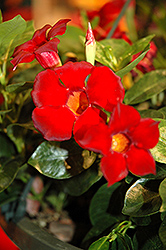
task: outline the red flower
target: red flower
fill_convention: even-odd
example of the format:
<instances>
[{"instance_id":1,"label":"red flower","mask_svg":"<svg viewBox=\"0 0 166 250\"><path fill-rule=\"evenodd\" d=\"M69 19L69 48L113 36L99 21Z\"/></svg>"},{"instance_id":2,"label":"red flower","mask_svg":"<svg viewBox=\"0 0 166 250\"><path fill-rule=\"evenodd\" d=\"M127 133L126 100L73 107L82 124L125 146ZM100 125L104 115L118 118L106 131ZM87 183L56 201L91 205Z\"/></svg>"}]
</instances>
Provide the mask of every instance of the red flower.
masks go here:
<instances>
[{"instance_id":1,"label":"red flower","mask_svg":"<svg viewBox=\"0 0 166 250\"><path fill-rule=\"evenodd\" d=\"M81 124L90 121L93 125L100 121L105 121L100 117L103 115L102 108L109 111L112 111L113 107L123 100L124 94L124 89L120 81L120 78L115 75L109 68L104 66L98 67L93 66L89 63L85 62L77 62L75 63L69 62L64 65L55 69L54 71L48 69L38 74L35 80L32 96L34 103L37 107L33 110L32 118L35 126L43 135L45 139L53 141L56 140L58 141L71 139L72 131L75 133L75 129L73 130L73 126L81 127Z\"/></svg>"},{"instance_id":2,"label":"red flower","mask_svg":"<svg viewBox=\"0 0 166 250\"><path fill-rule=\"evenodd\" d=\"M51 68L57 66L55 65L59 65L60 61L59 57L57 53L58 52L57 47L60 41L55 36L64 34L66 29L66 24L71 20L69 19L61 19L53 26L46 24L43 28L36 30L31 40L28 41L23 44L16 47L12 56L13 58L10 62L14 65L14 69L16 68L19 63L27 63L32 61L36 58L39 62L44 68Z\"/></svg>"},{"instance_id":3,"label":"red flower","mask_svg":"<svg viewBox=\"0 0 166 250\"><path fill-rule=\"evenodd\" d=\"M108 126L103 123L97 124L91 127L91 124L86 126L78 129L75 134L75 139L82 147L102 154L103 156L101 160L101 169L104 175L108 182L108 185L111 185L127 176L129 170L136 175L145 175L151 173L155 174L155 162L149 150L149 149L154 147L157 143L159 138L159 131L158 126L159 122L157 122L151 119L141 119L140 115L133 107L122 104L118 104L113 111Z\"/></svg>"},{"instance_id":4,"label":"red flower","mask_svg":"<svg viewBox=\"0 0 166 250\"><path fill-rule=\"evenodd\" d=\"M137 64L136 68L142 72L142 73L146 73L156 69L153 67L153 59L156 57L157 53L157 48L155 44L153 43L155 42L150 42L150 49L142 60ZM133 62L141 53L141 52L133 56Z\"/></svg>"}]
</instances>

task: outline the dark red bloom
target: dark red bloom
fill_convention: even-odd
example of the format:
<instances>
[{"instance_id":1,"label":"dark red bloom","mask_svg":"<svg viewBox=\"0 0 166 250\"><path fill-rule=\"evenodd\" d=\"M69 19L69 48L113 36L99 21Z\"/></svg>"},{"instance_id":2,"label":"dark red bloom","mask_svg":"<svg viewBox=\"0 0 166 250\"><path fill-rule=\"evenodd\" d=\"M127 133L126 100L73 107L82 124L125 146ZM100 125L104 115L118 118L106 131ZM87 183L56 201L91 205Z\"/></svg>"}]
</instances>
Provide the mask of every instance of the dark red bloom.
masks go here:
<instances>
[{"instance_id":1,"label":"dark red bloom","mask_svg":"<svg viewBox=\"0 0 166 250\"><path fill-rule=\"evenodd\" d=\"M153 41L151 42L150 43L150 49L142 60L137 64L136 68L142 72L145 73L149 72L156 69L155 68L153 65L153 61L157 54L157 48ZM141 52L133 56L133 62L141 53Z\"/></svg>"},{"instance_id":2,"label":"dark red bloom","mask_svg":"<svg viewBox=\"0 0 166 250\"><path fill-rule=\"evenodd\" d=\"M16 47L12 56L13 58L11 61L15 69L19 63L27 63L32 61L36 58L42 66L42 67L47 68L51 68L57 66L55 65L59 65L60 61L59 57L57 53L58 52L57 47L60 41L55 36L64 34L66 30L66 26L70 19L61 19L53 26L46 24L43 28L36 30L31 40L28 41L23 44Z\"/></svg>"},{"instance_id":3,"label":"dark red bloom","mask_svg":"<svg viewBox=\"0 0 166 250\"><path fill-rule=\"evenodd\" d=\"M155 162L149 150L155 146L158 142L159 136L158 122L151 119L141 119L140 115L133 107L122 104L118 104L113 111L108 126L103 123L98 124L91 126L91 124L82 127L77 130L77 126L76 128L75 139L83 148L91 150L102 154L103 156L101 160L101 169L104 175L108 182L108 185L111 185L127 176L129 170L134 174L139 176L144 175L151 173L155 174Z\"/></svg>"},{"instance_id":4,"label":"dark red bloom","mask_svg":"<svg viewBox=\"0 0 166 250\"><path fill-rule=\"evenodd\" d=\"M1 92L0 95L0 106L3 104L5 99L4 98L3 94Z\"/></svg>"},{"instance_id":5,"label":"dark red bloom","mask_svg":"<svg viewBox=\"0 0 166 250\"><path fill-rule=\"evenodd\" d=\"M36 107L33 112L32 117L35 126L43 135L45 139L52 141L56 140L58 141L71 139L72 131L75 133L75 124L79 127L83 124L89 121L93 124L104 121L101 117L103 114L102 109L104 109L111 112L116 104L123 100L124 96L124 89L118 77L106 66L96 67L86 62L77 62L75 63L69 62L64 65L55 69L54 71L48 69L38 74L35 80L32 96L34 103Z\"/></svg>"}]
</instances>

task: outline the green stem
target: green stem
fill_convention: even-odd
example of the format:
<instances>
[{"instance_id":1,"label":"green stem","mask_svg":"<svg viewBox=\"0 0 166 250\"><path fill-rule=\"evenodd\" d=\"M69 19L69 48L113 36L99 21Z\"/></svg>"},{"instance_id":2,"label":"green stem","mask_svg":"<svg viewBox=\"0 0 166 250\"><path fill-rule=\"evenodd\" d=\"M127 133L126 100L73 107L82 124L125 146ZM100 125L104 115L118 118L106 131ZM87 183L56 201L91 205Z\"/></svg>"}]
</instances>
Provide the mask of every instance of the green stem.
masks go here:
<instances>
[{"instance_id":1,"label":"green stem","mask_svg":"<svg viewBox=\"0 0 166 250\"><path fill-rule=\"evenodd\" d=\"M132 0L127 0L122 9L119 15L115 21L114 24L107 37L107 39L111 38L113 36L114 32L116 29L118 25L120 20L125 13L126 10L131 1Z\"/></svg>"}]
</instances>

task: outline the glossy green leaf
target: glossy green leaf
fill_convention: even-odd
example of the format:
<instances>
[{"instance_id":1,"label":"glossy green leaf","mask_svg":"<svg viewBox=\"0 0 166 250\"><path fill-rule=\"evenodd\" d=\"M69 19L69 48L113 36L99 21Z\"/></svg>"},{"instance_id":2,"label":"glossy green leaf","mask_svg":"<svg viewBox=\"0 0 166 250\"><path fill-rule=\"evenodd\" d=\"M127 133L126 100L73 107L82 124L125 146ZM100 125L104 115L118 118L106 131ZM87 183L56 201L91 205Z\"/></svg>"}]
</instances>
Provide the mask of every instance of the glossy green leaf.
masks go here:
<instances>
[{"instance_id":1,"label":"glossy green leaf","mask_svg":"<svg viewBox=\"0 0 166 250\"><path fill-rule=\"evenodd\" d=\"M20 166L20 161L19 163L18 159L10 159L7 161L4 162L6 163L1 163L0 174L0 192L1 192L5 189L11 184L14 179L15 178Z\"/></svg>"},{"instance_id":2,"label":"glossy green leaf","mask_svg":"<svg viewBox=\"0 0 166 250\"><path fill-rule=\"evenodd\" d=\"M152 149L150 150L155 160L161 163L166 163L166 120L164 119L156 119L154 120L160 121L159 127L160 135L158 144Z\"/></svg>"},{"instance_id":3,"label":"glossy green leaf","mask_svg":"<svg viewBox=\"0 0 166 250\"><path fill-rule=\"evenodd\" d=\"M98 221L102 221L100 219L103 215L107 213L108 206L110 201L110 199L113 193L113 192L122 184L118 182L113 185L109 187L108 188L108 184L104 184L95 194L92 199L89 210L90 218L92 225L94 225L98 223Z\"/></svg>"},{"instance_id":4,"label":"glossy green leaf","mask_svg":"<svg viewBox=\"0 0 166 250\"><path fill-rule=\"evenodd\" d=\"M94 164L91 167L77 175L72 177L72 178L61 181L64 192L69 194L70 195L75 196L79 196L85 192L96 182L102 177L102 174L99 168L99 167Z\"/></svg>"},{"instance_id":5,"label":"glossy green leaf","mask_svg":"<svg viewBox=\"0 0 166 250\"><path fill-rule=\"evenodd\" d=\"M165 82L166 76L166 72L165 68L164 70L160 69L162 70L155 70L148 73L147 73L127 91L124 100L125 104L134 104L142 102L147 100L151 98L152 96L157 94L161 92L166 89L166 80Z\"/></svg>"},{"instance_id":6,"label":"glossy green leaf","mask_svg":"<svg viewBox=\"0 0 166 250\"><path fill-rule=\"evenodd\" d=\"M41 173L49 177L57 179L65 179L77 175L92 165L96 158L96 154L95 153L84 150L76 144L74 140L70 140L59 143L48 142L46 141L39 145L28 161L28 163L34 167Z\"/></svg>"},{"instance_id":7,"label":"glossy green leaf","mask_svg":"<svg viewBox=\"0 0 166 250\"><path fill-rule=\"evenodd\" d=\"M89 250L109 250L109 244L108 237L106 236L103 237L93 243L92 244L88 249Z\"/></svg>"},{"instance_id":8,"label":"glossy green leaf","mask_svg":"<svg viewBox=\"0 0 166 250\"><path fill-rule=\"evenodd\" d=\"M149 180L145 178L140 178L142 179L137 180L128 190L125 197L123 210L122 211L123 214L131 216L136 217L148 216L158 212L160 209L161 203L161 199L158 192L158 188L157 186L155 191L154 188L157 184L156 185L156 180L153 180L149 181ZM151 183L151 190L149 186L147 187L148 182L150 186Z\"/></svg>"},{"instance_id":9,"label":"glossy green leaf","mask_svg":"<svg viewBox=\"0 0 166 250\"><path fill-rule=\"evenodd\" d=\"M162 200L162 204L160 208L160 212L165 212L166 210L166 177L161 183L159 187L159 194Z\"/></svg>"},{"instance_id":10,"label":"glossy green leaf","mask_svg":"<svg viewBox=\"0 0 166 250\"><path fill-rule=\"evenodd\" d=\"M121 69L123 67L127 65L130 61L131 59L131 55L129 59L128 57L127 59L123 57L123 55L125 52L130 46L129 44L122 39L106 39L99 42L96 42L96 61L100 62L102 64L111 68L112 70L117 71Z\"/></svg>"},{"instance_id":11,"label":"glossy green leaf","mask_svg":"<svg viewBox=\"0 0 166 250\"><path fill-rule=\"evenodd\" d=\"M68 151L64 149L62 149L56 145L48 142L42 142L38 147L29 159L27 163L31 165L35 168L41 173L49 177L59 179L67 178L71 177L69 173L68 173L65 165L65 161L68 157Z\"/></svg>"}]
</instances>

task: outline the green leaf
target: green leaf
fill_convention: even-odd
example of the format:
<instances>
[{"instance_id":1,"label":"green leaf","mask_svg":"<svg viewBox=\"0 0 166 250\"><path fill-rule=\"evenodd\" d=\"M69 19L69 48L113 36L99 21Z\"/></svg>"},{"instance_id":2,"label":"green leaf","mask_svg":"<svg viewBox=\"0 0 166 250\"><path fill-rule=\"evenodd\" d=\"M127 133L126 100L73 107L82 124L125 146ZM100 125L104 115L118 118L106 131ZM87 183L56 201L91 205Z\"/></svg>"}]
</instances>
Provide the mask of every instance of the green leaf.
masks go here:
<instances>
[{"instance_id":1,"label":"green leaf","mask_svg":"<svg viewBox=\"0 0 166 250\"><path fill-rule=\"evenodd\" d=\"M22 83L18 83L9 85L6 87L6 91L10 93L15 92L15 93L19 93L25 90L31 89L33 86L33 82L24 82Z\"/></svg>"},{"instance_id":2,"label":"green leaf","mask_svg":"<svg viewBox=\"0 0 166 250\"><path fill-rule=\"evenodd\" d=\"M166 236L165 238L166 234L166 216L165 216L162 223L161 224L159 230L159 235L160 239L162 242L165 248L166 246Z\"/></svg>"},{"instance_id":3,"label":"green leaf","mask_svg":"<svg viewBox=\"0 0 166 250\"><path fill-rule=\"evenodd\" d=\"M72 138L71 140L62 142L60 143L46 142L46 141L39 145L28 161L28 163L34 167L41 173L49 177L57 179L65 179L77 175L83 171L91 166L94 162L96 158L96 154L95 153L84 150L80 147L76 143Z\"/></svg>"},{"instance_id":4,"label":"green leaf","mask_svg":"<svg viewBox=\"0 0 166 250\"><path fill-rule=\"evenodd\" d=\"M105 212L101 214L100 213L100 218L98 219L97 220L96 224L92 227L85 237L83 241L87 241L92 238L97 236L104 232L105 230L111 227L116 223L118 222L118 218L117 220L116 216L112 216L109 214Z\"/></svg>"},{"instance_id":5,"label":"green leaf","mask_svg":"<svg viewBox=\"0 0 166 250\"><path fill-rule=\"evenodd\" d=\"M162 200L162 204L160 208L160 212L162 212L166 211L166 177L161 183L159 187L159 194Z\"/></svg>"},{"instance_id":6,"label":"green leaf","mask_svg":"<svg viewBox=\"0 0 166 250\"><path fill-rule=\"evenodd\" d=\"M157 94L161 92L166 89L166 82L165 80L166 76L166 72L165 68L164 70L160 69L162 70L155 70L148 73L147 73L127 91L124 100L125 104L136 104L147 100L151 98L152 96Z\"/></svg>"},{"instance_id":7,"label":"green leaf","mask_svg":"<svg viewBox=\"0 0 166 250\"><path fill-rule=\"evenodd\" d=\"M23 33L19 32L21 33L18 33L18 34L13 41L11 47L11 49L10 49L13 54L13 50L16 49L14 48L22 44L31 39L34 33L34 28L33 21L26 21L26 27Z\"/></svg>"},{"instance_id":8,"label":"green leaf","mask_svg":"<svg viewBox=\"0 0 166 250\"><path fill-rule=\"evenodd\" d=\"M122 211L123 214L131 216L136 217L148 216L158 212L160 209L161 203L161 199L158 192L158 188L156 186L156 190L154 190L155 185L157 185L155 180L149 180L145 178L140 178L142 179L137 180L128 190L125 197L123 210ZM149 186L149 185L151 184L151 190ZM147 186L148 182L149 184L147 188Z\"/></svg>"},{"instance_id":9,"label":"green leaf","mask_svg":"<svg viewBox=\"0 0 166 250\"><path fill-rule=\"evenodd\" d=\"M6 134L1 132L0 135L0 158L2 157L9 158L15 155L16 155L17 151L16 150L16 146L14 144L9 138Z\"/></svg>"},{"instance_id":10,"label":"green leaf","mask_svg":"<svg viewBox=\"0 0 166 250\"><path fill-rule=\"evenodd\" d=\"M92 244L88 249L89 250L109 250L109 244L108 237L106 236L103 237L93 243Z\"/></svg>"},{"instance_id":11,"label":"green leaf","mask_svg":"<svg viewBox=\"0 0 166 250\"><path fill-rule=\"evenodd\" d=\"M145 110L139 111L139 112L142 118L162 118L160 119L164 118L163 119L165 118L163 112L162 112L160 108L160 110L148 109L149 110Z\"/></svg>"},{"instance_id":12,"label":"green leaf","mask_svg":"<svg viewBox=\"0 0 166 250\"><path fill-rule=\"evenodd\" d=\"M160 121L159 128L160 135L158 144L152 149L150 150L155 160L161 163L166 163L166 120L164 119L156 119L154 120Z\"/></svg>"},{"instance_id":13,"label":"green leaf","mask_svg":"<svg viewBox=\"0 0 166 250\"><path fill-rule=\"evenodd\" d=\"M38 147L29 159L27 163L31 165L35 168L41 173L47 176L52 178L59 179L67 178L71 177L67 171L65 164L65 161L68 157L68 151L48 142L42 142Z\"/></svg>"},{"instance_id":14,"label":"green leaf","mask_svg":"<svg viewBox=\"0 0 166 250\"><path fill-rule=\"evenodd\" d=\"M89 210L90 218L92 225L94 225L98 223L98 221L102 221L99 219L102 218L103 214L106 214L107 212L108 207L110 200L111 197L113 193L113 192L122 184L118 182L113 185L109 187L107 183L105 184L101 187L99 189L93 197L91 202Z\"/></svg>"},{"instance_id":15,"label":"green leaf","mask_svg":"<svg viewBox=\"0 0 166 250\"><path fill-rule=\"evenodd\" d=\"M133 69L144 57L149 50L149 49L143 52L133 61L125 67L120 70L116 72L116 76L117 75L122 78L123 78L124 74L125 75Z\"/></svg>"},{"instance_id":16,"label":"green leaf","mask_svg":"<svg viewBox=\"0 0 166 250\"><path fill-rule=\"evenodd\" d=\"M2 23L0 25L0 47L3 48L8 48L9 44L11 44L11 43L18 34L23 33L26 27L26 21L19 15L10 20Z\"/></svg>"},{"instance_id":17,"label":"green leaf","mask_svg":"<svg viewBox=\"0 0 166 250\"><path fill-rule=\"evenodd\" d=\"M96 42L96 55L95 59L102 64L111 68L112 70L117 71L119 70L129 63L131 59L131 57L130 55L127 59L123 57L126 51L130 46L127 42L122 39L106 39L99 42Z\"/></svg>"},{"instance_id":18,"label":"green leaf","mask_svg":"<svg viewBox=\"0 0 166 250\"><path fill-rule=\"evenodd\" d=\"M133 240L134 250L164 250L163 245L159 237L158 232L158 227L155 223L155 225L150 225L146 227L140 227L138 228L136 233L133 238Z\"/></svg>"},{"instance_id":19,"label":"green leaf","mask_svg":"<svg viewBox=\"0 0 166 250\"><path fill-rule=\"evenodd\" d=\"M122 234L118 234L116 240L115 239L112 243L111 250L134 250L134 249L131 239L128 235L124 235L124 237Z\"/></svg>"},{"instance_id":20,"label":"green leaf","mask_svg":"<svg viewBox=\"0 0 166 250\"><path fill-rule=\"evenodd\" d=\"M85 192L96 182L102 177L102 174L100 170L99 171L99 167L94 164L89 168L87 170L83 171L78 175L72 177L72 178L61 181L64 192L69 194L70 195L75 196L79 196Z\"/></svg>"},{"instance_id":21,"label":"green leaf","mask_svg":"<svg viewBox=\"0 0 166 250\"><path fill-rule=\"evenodd\" d=\"M1 192L5 189L11 184L14 179L15 178L20 166L20 161L19 163L18 159L11 159L7 161L3 164L1 164L0 173L0 192Z\"/></svg>"}]
</instances>

